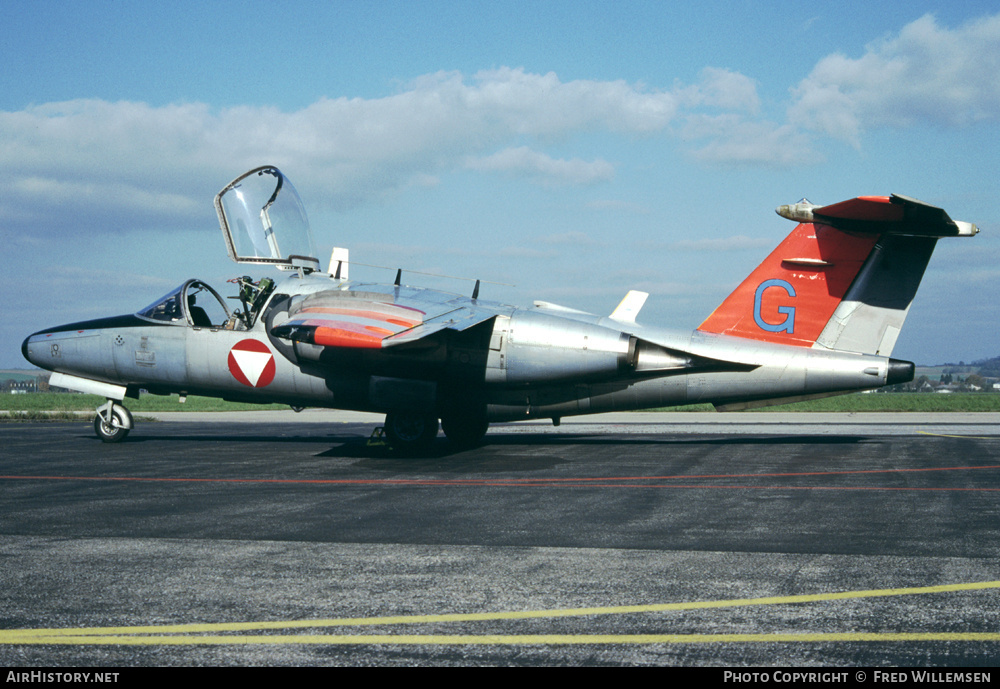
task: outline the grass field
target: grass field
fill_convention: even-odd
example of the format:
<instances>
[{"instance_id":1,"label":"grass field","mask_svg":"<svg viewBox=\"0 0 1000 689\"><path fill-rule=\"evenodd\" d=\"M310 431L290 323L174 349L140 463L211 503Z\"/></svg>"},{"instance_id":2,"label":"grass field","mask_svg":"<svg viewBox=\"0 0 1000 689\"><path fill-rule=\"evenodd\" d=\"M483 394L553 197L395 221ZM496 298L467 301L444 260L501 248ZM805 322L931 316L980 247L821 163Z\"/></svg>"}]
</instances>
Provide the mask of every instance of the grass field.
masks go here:
<instances>
[{"instance_id":1,"label":"grass field","mask_svg":"<svg viewBox=\"0 0 1000 689\"><path fill-rule=\"evenodd\" d=\"M166 396L150 395L143 395L139 400L125 399L124 406L134 413L166 411L191 412L216 411L236 411L278 409L289 409L286 405L273 404L261 405L227 402L212 398L193 396L188 396L185 403L179 403L177 395ZM0 396L0 411L70 411L92 411L106 402L105 398L95 395L56 393L31 393L25 394Z\"/></svg>"},{"instance_id":2,"label":"grass field","mask_svg":"<svg viewBox=\"0 0 1000 689\"><path fill-rule=\"evenodd\" d=\"M755 410L761 413L777 412L1000 412L1000 394L986 393L962 393L944 394L922 393L883 393L879 394L850 394L786 405L773 406ZM91 412L104 403L104 398L92 395L47 393L0 396L0 420L29 420L45 418L75 418L74 412ZM239 411L251 410L288 409L285 405L274 404L262 405L226 402L210 398L189 396L184 404L179 403L177 395L169 396L144 395L138 400L126 399L125 406L134 413L170 411L186 412ZM712 405L701 404L667 408L657 411L712 411Z\"/></svg>"},{"instance_id":3,"label":"grass field","mask_svg":"<svg viewBox=\"0 0 1000 689\"><path fill-rule=\"evenodd\" d=\"M750 411L763 413L774 412L986 412L1000 412L1000 394L988 393L956 393L946 394L924 393L890 393L868 394L855 393L789 404L766 407ZM660 410L657 411L710 411L714 408L709 404L699 404Z\"/></svg>"}]
</instances>

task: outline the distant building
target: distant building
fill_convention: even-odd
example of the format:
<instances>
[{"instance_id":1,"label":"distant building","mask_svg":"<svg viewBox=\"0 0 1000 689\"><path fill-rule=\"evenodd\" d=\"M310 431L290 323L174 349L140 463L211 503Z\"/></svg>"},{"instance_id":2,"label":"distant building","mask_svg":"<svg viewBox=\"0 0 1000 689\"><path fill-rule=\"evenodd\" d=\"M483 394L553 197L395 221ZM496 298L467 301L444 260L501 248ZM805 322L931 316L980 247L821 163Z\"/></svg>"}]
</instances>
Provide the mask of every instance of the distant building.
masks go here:
<instances>
[{"instance_id":1,"label":"distant building","mask_svg":"<svg viewBox=\"0 0 1000 689\"><path fill-rule=\"evenodd\" d=\"M37 392L37 381L32 379L30 380L17 380L9 379L4 382L3 391L12 394L22 394L32 392Z\"/></svg>"}]
</instances>

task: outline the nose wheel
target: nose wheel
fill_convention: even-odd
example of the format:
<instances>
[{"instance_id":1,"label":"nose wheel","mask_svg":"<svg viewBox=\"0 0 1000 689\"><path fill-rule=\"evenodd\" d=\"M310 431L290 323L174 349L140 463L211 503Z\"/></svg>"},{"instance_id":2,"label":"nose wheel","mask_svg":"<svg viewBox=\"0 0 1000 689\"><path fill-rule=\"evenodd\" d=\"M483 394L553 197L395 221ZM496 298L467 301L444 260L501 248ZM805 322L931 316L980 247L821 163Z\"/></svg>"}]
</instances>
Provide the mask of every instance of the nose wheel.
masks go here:
<instances>
[{"instance_id":1,"label":"nose wheel","mask_svg":"<svg viewBox=\"0 0 1000 689\"><path fill-rule=\"evenodd\" d=\"M131 413L124 407L110 399L108 403L97 409L97 413L94 419L94 429L97 436L105 443L115 443L124 440L133 426L133 419Z\"/></svg>"}]
</instances>

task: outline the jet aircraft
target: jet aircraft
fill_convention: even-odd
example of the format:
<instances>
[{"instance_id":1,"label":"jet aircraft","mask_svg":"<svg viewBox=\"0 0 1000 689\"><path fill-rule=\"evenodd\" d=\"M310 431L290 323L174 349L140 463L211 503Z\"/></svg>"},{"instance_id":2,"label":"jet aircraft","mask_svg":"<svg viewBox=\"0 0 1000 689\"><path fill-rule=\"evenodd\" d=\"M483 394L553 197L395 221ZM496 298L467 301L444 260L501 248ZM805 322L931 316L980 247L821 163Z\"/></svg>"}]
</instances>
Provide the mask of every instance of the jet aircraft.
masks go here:
<instances>
[{"instance_id":1,"label":"jet aircraft","mask_svg":"<svg viewBox=\"0 0 1000 689\"><path fill-rule=\"evenodd\" d=\"M778 215L798 222L794 230L694 332L680 332L637 322L647 294L631 290L612 313L605 317L537 300L530 309L479 299L479 282L469 297L405 284L399 270L392 285L350 281L348 251L334 248L327 272L322 272L302 202L288 179L274 166L262 166L240 176L216 195L215 205L230 258L238 263L275 267L288 273L283 280L235 278L238 305L231 310L216 289L194 278L135 313L53 327L30 335L21 346L24 357L52 373L50 384L106 397L93 422L103 442L121 442L135 425L123 400L148 393L210 396L236 401L384 412L386 437L393 448L416 452L431 445L441 425L449 441L462 448L480 444L491 422L566 416L707 402L722 410L735 410L869 389L912 380L915 364L891 358L893 347L938 238L976 235L977 226L952 220L943 210L904 196L865 196L821 207L805 201L777 208Z\"/></svg>"}]
</instances>

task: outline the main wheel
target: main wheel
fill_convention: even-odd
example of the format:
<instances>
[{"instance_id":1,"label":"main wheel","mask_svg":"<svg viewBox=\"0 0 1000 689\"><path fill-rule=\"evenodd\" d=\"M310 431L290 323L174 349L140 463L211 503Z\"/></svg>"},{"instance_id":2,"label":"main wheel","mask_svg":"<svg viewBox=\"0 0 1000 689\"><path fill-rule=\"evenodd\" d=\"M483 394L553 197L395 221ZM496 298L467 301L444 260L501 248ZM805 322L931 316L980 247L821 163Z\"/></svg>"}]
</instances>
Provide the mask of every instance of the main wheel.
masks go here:
<instances>
[{"instance_id":1,"label":"main wheel","mask_svg":"<svg viewBox=\"0 0 1000 689\"><path fill-rule=\"evenodd\" d=\"M120 442L125 439L129 432L132 424L131 414L126 408L116 405L113 410L112 415L112 425L109 425L99 412L95 417L94 422L94 431L103 443L115 443Z\"/></svg>"},{"instance_id":2,"label":"main wheel","mask_svg":"<svg viewBox=\"0 0 1000 689\"><path fill-rule=\"evenodd\" d=\"M443 416L441 422L443 430L449 441L459 448L464 449L469 449L480 445L488 429L489 423L486 418L485 413L481 414L468 412L464 413L456 410Z\"/></svg>"},{"instance_id":3,"label":"main wheel","mask_svg":"<svg viewBox=\"0 0 1000 689\"><path fill-rule=\"evenodd\" d=\"M405 452L419 452L429 448L437 436L439 427L439 423L437 417L410 413L388 413L384 425L385 434L390 446L394 449Z\"/></svg>"}]
</instances>

